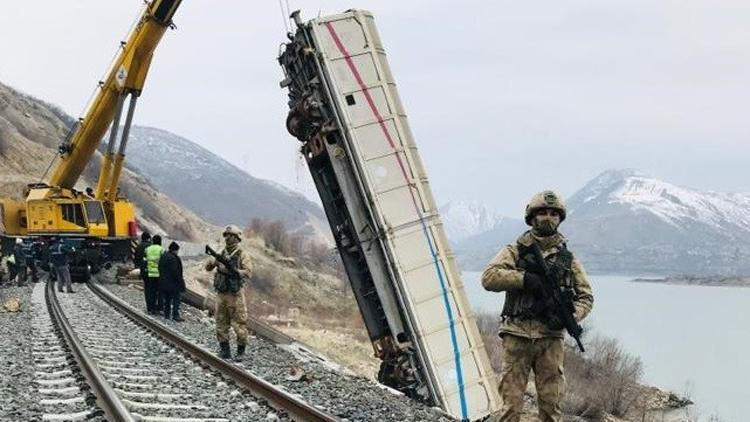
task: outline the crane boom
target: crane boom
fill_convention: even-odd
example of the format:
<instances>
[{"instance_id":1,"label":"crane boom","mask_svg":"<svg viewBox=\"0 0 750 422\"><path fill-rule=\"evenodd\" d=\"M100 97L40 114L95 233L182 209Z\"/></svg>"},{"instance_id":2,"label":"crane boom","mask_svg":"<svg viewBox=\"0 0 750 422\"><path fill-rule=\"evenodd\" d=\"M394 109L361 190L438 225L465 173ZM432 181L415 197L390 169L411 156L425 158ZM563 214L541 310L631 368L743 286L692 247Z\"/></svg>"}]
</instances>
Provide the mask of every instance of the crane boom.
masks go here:
<instances>
[{"instance_id":1,"label":"crane boom","mask_svg":"<svg viewBox=\"0 0 750 422\"><path fill-rule=\"evenodd\" d=\"M100 82L99 90L69 140L61 147L62 159L49 180L50 185L71 189L80 177L113 120L124 96L129 94L136 98L142 90L152 58L155 49L167 28L171 25L172 17L182 0L155 0L148 5L136 26L129 35L126 41L121 44L121 48L104 80ZM107 183L111 170L113 150L105 156L99 183Z\"/></svg>"}]
</instances>

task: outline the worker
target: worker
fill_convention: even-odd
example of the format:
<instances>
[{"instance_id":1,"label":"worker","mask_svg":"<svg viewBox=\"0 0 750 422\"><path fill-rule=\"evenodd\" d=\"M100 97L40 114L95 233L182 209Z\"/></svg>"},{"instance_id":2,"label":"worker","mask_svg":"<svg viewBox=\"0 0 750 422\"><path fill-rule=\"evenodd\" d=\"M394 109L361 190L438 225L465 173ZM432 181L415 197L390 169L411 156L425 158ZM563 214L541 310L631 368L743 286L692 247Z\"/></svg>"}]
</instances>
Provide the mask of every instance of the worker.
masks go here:
<instances>
[{"instance_id":1,"label":"worker","mask_svg":"<svg viewBox=\"0 0 750 422\"><path fill-rule=\"evenodd\" d=\"M231 358L231 351L229 343L229 328L232 327L237 337L237 351L234 360L241 361L244 355L248 338L247 323L247 313L245 302L244 285L251 275L252 267L248 254L241 249L239 244L242 238L242 232L235 224L226 227L222 234L225 242L225 247L220 253L221 260L229 264L227 265L212 257L206 264L205 268L208 272L216 269L213 285L217 293L215 310L216 334L220 349L220 356L225 359Z\"/></svg>"},{"instance_id":2,"label":"worker","mask_svg":"<svg viewBox=\"0 0 750 422\"><path fill-rule=\"evenodd\" d=\"M16 278L18 286L23 286L25 283L27 278L26 255L24 249L24 241L20 238L16 238L13 252L16 269Z\"/></svg>"},{"instance_id":3,"label":"worker","mask_svg":"<svg viewBox=\"0 0 750 422\"><path fill-rule=\"evenodd\" d=\"M17 267L15 263L15 255L12 250L6 258L6 263L8 274L8 281L9 285L15 278L17 273Z\"/></svg>"},{"instance_id":4,"label":"worker","mask_svg":"<svg viewBox=\"0 0 750 422\"><path fill-rule=\"evenodd\" d=\"M151 245L151 236L149 232L144 231L141 235L141 239L134 252L133 259L134 267L139 269L139 274L144 284L144 292L147 280L147 270L145 258L145 251L147 247Z\"/></svg>"},{"instance_id":5,"label":"worker","mask_svg":"<svg viewBox=\"0 0 750 422\"><path fill-rule=\"evenodd\" d=\"M164 313L165 319L171 319L177 322L183 321L179 314L179 307L182 294L186 289L183 273L182 261L178 255L179 245L174 241L170 243L167 252L162 255L159 261L159 293L163 299Z\"/></svg>"},{"instance_id":6,"label":"worker","mask_svg":"<svg viewBox=\"0 0 750 422\"><path fill-rule=\"evenodd\" d=\"M67 246L62 238L51 237L50 241L49 252L51 268L51 272L55 274L58 285L58 291L62 293L64 287L68 293L73 293L69 264L69 255L75 251L75 248Z\"/></svg>"},{"instance_id":7,"label":"worker","mask_svg":"<svg viewBox=\"0 0 750 422\"><path fill-rule=\"evenodd\" d=\"M3 280L6 272L9 272L9 266L7 263L8 256L7 258L1 251L0 253L0 285L4 284L3 283ZM6 271L6 265L8 265L8 271Z\"/></svg>"},{"instance_id":8,"label":"worker","mask_svg":"<svg viewBox=\"0 0 750 422\"><path fill-rule=\"evenodd\" d=\"M155 315L162 309L161 303L158 296L159 268L158 263L164 251L161 245L161 236L155 235L151 239L151 243L145 250L145 255L146 271L147 277L144 283L144 291L147 309L147 313Z\"/></svg>"},{"instance_id":9,"label":"worker","mask_svg":"<svg viewBox=\"0 0 750 422\"><path fill-rule=\"evenodd\" d=\"M44 251L47 249L47 245L44 241L36 240L30 244L29 249L30 249L31 261L29 265L29 269L31 270L32 280L35 283L39 281L38 271L39 267L44 255Z\"/></svg>"}]
</instances>

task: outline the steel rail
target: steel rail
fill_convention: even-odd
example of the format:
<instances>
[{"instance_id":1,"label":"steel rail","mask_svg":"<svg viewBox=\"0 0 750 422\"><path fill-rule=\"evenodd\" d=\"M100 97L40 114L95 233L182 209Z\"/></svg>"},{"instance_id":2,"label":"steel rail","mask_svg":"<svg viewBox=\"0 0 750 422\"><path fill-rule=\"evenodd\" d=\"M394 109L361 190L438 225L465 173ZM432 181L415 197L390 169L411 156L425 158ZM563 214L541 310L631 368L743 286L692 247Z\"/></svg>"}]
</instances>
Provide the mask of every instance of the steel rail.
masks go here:
<instances>
[{"instance_id":1,"label":"steel rail","mask_svg":"<svg viewBox=\"0 0 750 422\"><path fill-rule=\"evenodd\" d=\"M48 281L46 286L45 297L48 309L54 325L59 329L84 376L91 387L99 406L104 412L108 421L125 422L135 422L124 404L100 371L76 334L70 323L64 314L55 294L53 281Z\"/></svg>"},{"instance_id":2,"label":"steel rail","mask_svg":"<svg viewBox=\"0 0 750 422\"><path fill-rule=\"evenodd\" d=\"M247 389L254 395L267 401L270 406L286 414L294 420L308 422L335 422L341 420L330 414L322 411L264 380L221 358L186 339L180 334L166 326L149 318L115 295L103 288L93 283L86 283L91 291L111 306L136 323L154 333L170 344L209 366L238 385Z\"/></svg>"}]
</instances>

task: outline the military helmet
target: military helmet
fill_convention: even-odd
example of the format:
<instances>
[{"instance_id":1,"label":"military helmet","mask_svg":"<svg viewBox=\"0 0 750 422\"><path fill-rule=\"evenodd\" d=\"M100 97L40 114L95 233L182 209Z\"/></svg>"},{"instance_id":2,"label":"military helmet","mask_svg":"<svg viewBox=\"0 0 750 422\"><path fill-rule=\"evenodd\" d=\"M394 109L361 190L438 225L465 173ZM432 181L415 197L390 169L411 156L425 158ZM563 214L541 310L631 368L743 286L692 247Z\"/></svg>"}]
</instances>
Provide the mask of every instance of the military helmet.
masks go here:
<instances>
[{"instance_id":1,"label":"military helmet","mask_svg":"<svg viewBox=\"0 0 750 422\"><path fill-rule=\"evenodd\" d=\"M234 225L227 225L222 234L224 236L228 234L230 234L235 235L238 239L242 240L242 231L238 226Z\"/></svg>"},{"instance_id":2,"label":"military helmet","mask_svg":"<svg viewBox=\"0 0 750 422\"><path fill-rule=\"evenodd\" d=\"M531 221L537 211L548 208L556 210L560 213L560 222L564 221L566 217L566 207L563 201L558 194L550 190L546 190L533 196L526 207L525 214L525 221L527 225L531 225Z\"/></svg>"}]
</instances>

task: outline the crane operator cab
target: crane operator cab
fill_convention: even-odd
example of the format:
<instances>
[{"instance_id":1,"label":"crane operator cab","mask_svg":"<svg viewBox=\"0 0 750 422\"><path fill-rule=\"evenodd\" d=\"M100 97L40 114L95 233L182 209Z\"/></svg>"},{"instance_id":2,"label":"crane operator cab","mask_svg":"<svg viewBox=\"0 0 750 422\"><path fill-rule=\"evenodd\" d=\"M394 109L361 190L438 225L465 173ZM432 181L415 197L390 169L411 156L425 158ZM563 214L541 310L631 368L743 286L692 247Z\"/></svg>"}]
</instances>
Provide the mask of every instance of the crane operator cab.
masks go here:
<instances>
[{"instance_id":1,"label":"crane operator cab","mask_svg":"<svg viewBox=\"0 0 750 422\"><path fill-rule=\"evenodd\" d=\"M78 281L87 281L92 273L96 272L112 260L126 260L130 252L130 244L127 240L133 237L136 229L134 206L122 197L112 203L112 210L108 210L104 202L76 190L49 186L44 184L28 185L26 200L3 199L0 203L0 214L4 232L2 244L3 253L8 253L12 250L16 237L22 237L26 240L45 243L50 236L58 236L66 238L66 242L81 252L72 257L71 266L71 276Z\"/></svg>"}]
</instances>

